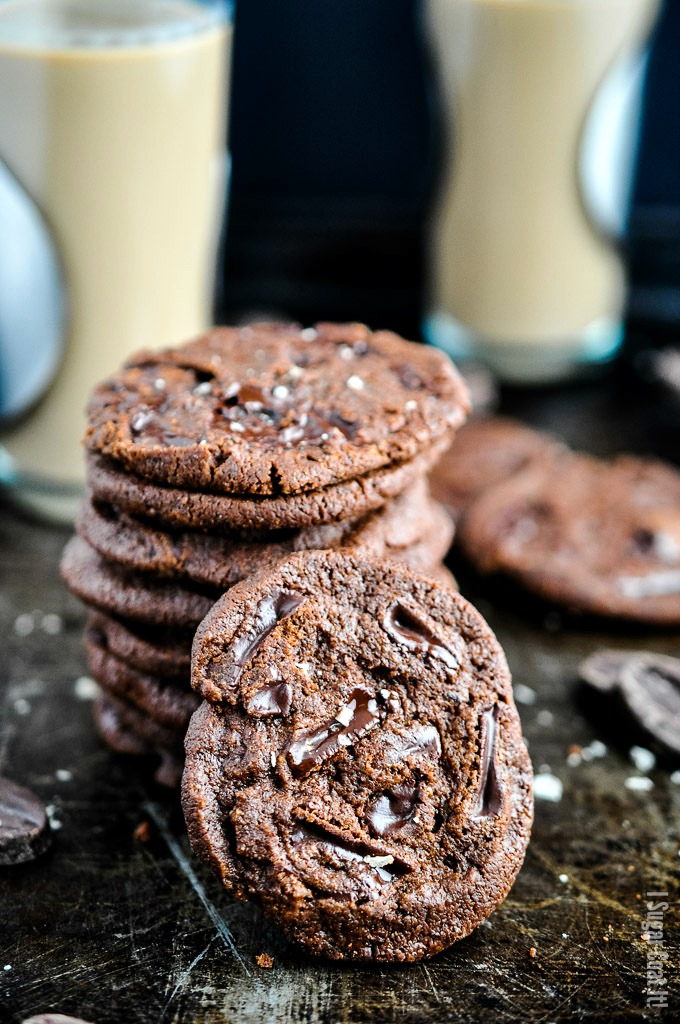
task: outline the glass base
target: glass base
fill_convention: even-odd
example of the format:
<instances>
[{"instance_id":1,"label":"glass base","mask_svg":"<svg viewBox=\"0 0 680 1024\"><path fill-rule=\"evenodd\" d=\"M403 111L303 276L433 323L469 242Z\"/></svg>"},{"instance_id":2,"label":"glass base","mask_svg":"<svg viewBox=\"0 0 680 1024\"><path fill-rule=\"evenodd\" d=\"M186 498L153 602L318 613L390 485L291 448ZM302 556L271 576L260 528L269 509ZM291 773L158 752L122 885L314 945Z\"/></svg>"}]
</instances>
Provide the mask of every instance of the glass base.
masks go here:
<instances>
[{"instance_id":1,"label":"glass base","mask_svg":"<svg viewBox=\"0 0 680 1024\"><path fill-rule=\"evenodd\" d=\"M425 319L424 336L429 343L442 349L453 358L461 360L475 359L489 367L502 381L513 384L544 385L584 376L611 361L620 349L624 334L622 321L603 317L591 323L576 337L533 342L492 340L476 334L445 312L437 312Z\"/></svg>"},{"instance_id":2,"label":"glass base","mask_svg":"<svg viewBox=\"0 0 680 1024\"><path fill-rule=\"evenodd\" d=\"M42 521L58 525L73 526L84 492L84 486L73 483L67 484L26 474L19 470L11 456L0 445L0 484L10 501L21 510Z\"/></svg>"}]
</instances>

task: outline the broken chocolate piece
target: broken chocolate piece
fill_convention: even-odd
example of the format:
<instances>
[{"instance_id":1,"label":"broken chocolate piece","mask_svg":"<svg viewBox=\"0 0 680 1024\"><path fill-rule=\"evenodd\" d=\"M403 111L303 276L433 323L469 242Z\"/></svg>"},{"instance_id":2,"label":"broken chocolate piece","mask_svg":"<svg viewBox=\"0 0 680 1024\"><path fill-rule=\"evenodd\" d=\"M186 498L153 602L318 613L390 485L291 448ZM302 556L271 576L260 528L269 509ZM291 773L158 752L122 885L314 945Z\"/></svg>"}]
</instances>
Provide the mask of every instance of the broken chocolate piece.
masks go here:
<instances>
[{"instance_id":1,"label":"broken chocolate piece","mask_svg":"<svg viewBox=\"0 0 680 1024\"><path fill-rule=\"evenodd\" d=\"M50 830L45 807L35 794L4 777L0 777L0 866L15 865L35 859L47 849L50 841Z\"/></svg>"}]
</instances>

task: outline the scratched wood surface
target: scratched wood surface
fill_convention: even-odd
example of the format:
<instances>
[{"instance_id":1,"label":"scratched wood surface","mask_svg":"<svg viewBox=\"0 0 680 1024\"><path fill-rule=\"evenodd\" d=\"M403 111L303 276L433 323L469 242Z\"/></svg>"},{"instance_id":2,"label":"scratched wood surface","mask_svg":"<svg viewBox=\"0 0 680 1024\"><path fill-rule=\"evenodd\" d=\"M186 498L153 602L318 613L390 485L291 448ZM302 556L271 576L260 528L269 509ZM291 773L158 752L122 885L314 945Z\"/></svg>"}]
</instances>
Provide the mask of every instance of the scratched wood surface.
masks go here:
<instances>
[{"instance_id":1,"label":"scratched wood surface","mask_svg":"<svg viewBox=\"0 0 680 1024\"><path fill-rule=\"evenodd\" d=\"M554 613L461 575L464 590L477 602L504 644L522 702L519 706L535 769L554 773L565 786L560 802L537 801L535 826L525 865L506 903L474 935L428 963L396 968L345 967L307 959L284 941L253 907L233 902L190 853L175 796L158 789L134 763L108 752L94 734L80 638L84 614L59 581L57 565L67 532L34 524L0 505L0 772L34 788L49 805L55 830L52 851L34 864L0 870L0 1024L17 1024L32 1013L50 1010L78 1015L95 1024L318 1022L523 1022L680 1020L680 987L678 983L680 789L663 769L652 770L649 793L631 792L625 781L638 773L612 723L596 722L578 697L575 669L582 656L611 642L678 653L678 634L642 632L566 621ZM556 432L571 443L603 454L626 448L678 458L680 407L671 397L630 389L624 378L605 385L505 396L505 408ZM646 892L669 891L665 922L670 954L669 1009L660 1013L646 1007L647 946L641 937ZM596 738L607 744L604 756L569 764L569 746L587 747ZM141 844L132 834L142 820L150 824L150 841ZM254 958L264 951L275 957L272 970L259 968Z\"/></svg>"}]
</instances>

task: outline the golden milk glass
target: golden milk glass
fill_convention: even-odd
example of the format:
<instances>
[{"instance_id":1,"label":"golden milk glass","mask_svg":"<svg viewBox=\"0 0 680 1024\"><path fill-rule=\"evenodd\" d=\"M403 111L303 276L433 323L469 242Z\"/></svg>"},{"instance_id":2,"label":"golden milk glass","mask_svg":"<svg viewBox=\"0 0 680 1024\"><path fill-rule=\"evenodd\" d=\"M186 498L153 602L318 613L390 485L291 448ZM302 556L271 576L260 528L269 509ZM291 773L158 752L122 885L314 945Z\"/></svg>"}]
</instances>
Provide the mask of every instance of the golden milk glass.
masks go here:
<instances>
[{"instance_id":1,"label":"golden milk glass","mask_svg":"<svg viewBox=\"0 0 680 1024\"><path fill-rule=\"evenodd\" d=\"M446 135L445 160L430 230L430 281L428 337L457 356L473 354L488 362L503 378L523 382L543 382L570 376L586 365L611 359L621 341L625 273L616 243L627 201L644 62L640 53L658 9L658 0L424 0L427 29L438 72Z\"/></svg>"},{"instance_id":2,"label":"golden milk glass","mask_svg":"<svg viewBox=\"0 0 680 1024\"><path fill-rule=\"evenodd\" d=\"M0 157L3 169L36 205L57 254L65 297L63 352L51 381L28 411L2 431L1 475L32 508L64 519L72 515L83 484L84 464L81 442L85 427L84 409L90 389L136 349L173 344L205 329L210 324L215 261L225 190L227 88L231 41L230 9L220 0L0 0ZM29 269L20 284L30 295ZM21 344L15 339L15 361L21 358ZM20 260L22 238L13 241Z\"/></svg>"}]
</instances>

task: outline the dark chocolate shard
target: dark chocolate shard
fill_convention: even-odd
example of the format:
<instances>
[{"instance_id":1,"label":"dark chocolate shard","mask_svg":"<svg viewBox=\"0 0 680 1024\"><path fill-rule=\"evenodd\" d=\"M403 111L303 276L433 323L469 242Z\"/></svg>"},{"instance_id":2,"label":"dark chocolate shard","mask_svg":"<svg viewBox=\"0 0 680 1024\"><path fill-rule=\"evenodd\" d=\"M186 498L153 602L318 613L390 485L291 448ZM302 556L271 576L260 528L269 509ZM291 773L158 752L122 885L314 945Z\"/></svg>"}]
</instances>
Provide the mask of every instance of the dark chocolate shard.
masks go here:
<instances>
[{"instance_id":1,"label":"dark chocolate shard","mask_svg":"<svg viewBox=\"0 0 680 1024\"><path fill-rule=\"evenodd\" d=\"M415 784L403 784L385 792L371 803L367 810L366 817L372 832L377 836L391 835L403 828L414 816L419 799L419 786Z\"/></svg>"},{"instance_id":2,"label":"dark chocolate shard","mask_svg":"<svg viewBox=\"0 0 680 1024\"><path fill-rule=\"evenodd\" d=\"M35 794L5 778L0 776L0 866L14 865L35 859L47 849L50 841L50 830L45 807Z\"/></svg>"},{"instance_id":3,"label":"dark chocolate shard","mask_svg":"<svg viewBox=\"0 0 680 1024\"><path fill-rule=\"evenodd\" d=\"M666 752L675 756L680 755L680 659L648 653L629 660L622 668L619 683L620 693L627 708L639 724Z\"/></svg>"},{"instance_id":4,"label":"dark chocolate shard","mask_svg":"<svg viewBox=\"0 0 680 1024\"><path fill-rule=\"evenodd\" d=\"M224 680L232 684L237 682L244 666L253 656L278 623L293 614L305 599L302 595L281 591L270 595L261 601L256 612L256 626L255 631L233 640L230 648L231 662L220 675Z\"/></svg>"},{"instance_id":5,"label":"dark chocolate shard","mask_svg":"<svg viewBox=\"0 0 680 1024\"><path fill-rule=\"evenodd\" d=\"M283 679L277 666L271 664L269 671L272 678L272 683L256 691L248 700L245 706L246 713L255 717L262 717L276 715L287 715L290 709L292 701L292 687L289 682Z\"/></svg>"},{"instance_id":6,"label":"dark chocolate shard","mask_svg":"<svg viewBox=\"0 0 680 1024\"><path fill-rule=\"evenodd\" d=\"M323 859L335 857L342 861L361 862L366 868L366 881L371 885L381 887L394 881L398 877L412 870L410 866L385 850L379 849L360 841L350 841L341 839L332 832L317 824L307 823L298 827L291 837L294 846L312 844Z\"/></svg>"},{"instance_id":7,"label":"dark chocolate shard","mask_svg":"<svg viewBox=\"0 0 680 1024\"><path fill-rule=\"evenodd\" d=\"M580 679L599 691L606 692L614 689L618 686L623 668L629 662L640 656L641 652L627 650L603 649L591 655L579 665L578 672Z\"/></svg>"},{"instance_id":8,"label":"dark chocolate shard","mask_svg":"<svg viewBox=\"0 0 680 1024\"><path fill-rule=\"evenodd\" d=\"M288 748L287 755L292 772L298 777L304 776L316 768L342 748L350 745L378 723L381 718L381 711L375 697L362 688L355 688L350 695L349 701L340 709L333 720L316 729L303 734L293 741Z\"/></svg>"},{"instance_id":9,"label":"dark chocolate shard","mask_svg":"<svg viewBox=\"0 0 680 1024\"><path fill-rule=\"evenodd\" d=\"M383 623L384 628L399 642L411 650L430 654L434 657L442 661L451 669L457 669L459 664L457 659L428 626L424 623L410 610L397 600L389 608L384 618Z\"/></svg>"},{"instance_id":10,"label":"dark chocolate shard","mask_svg":"<svg viewBox=\"0 0 680 1024\"><path fill-rule=\"evenodd\" d=\"M480 758L480 774L477 803L473 817L478 818L493 817L500 812L503 802L503 793L498 776L495 758L498 727L498 706L483 710L481 719Z\"/></svg>"}]
</instances>

